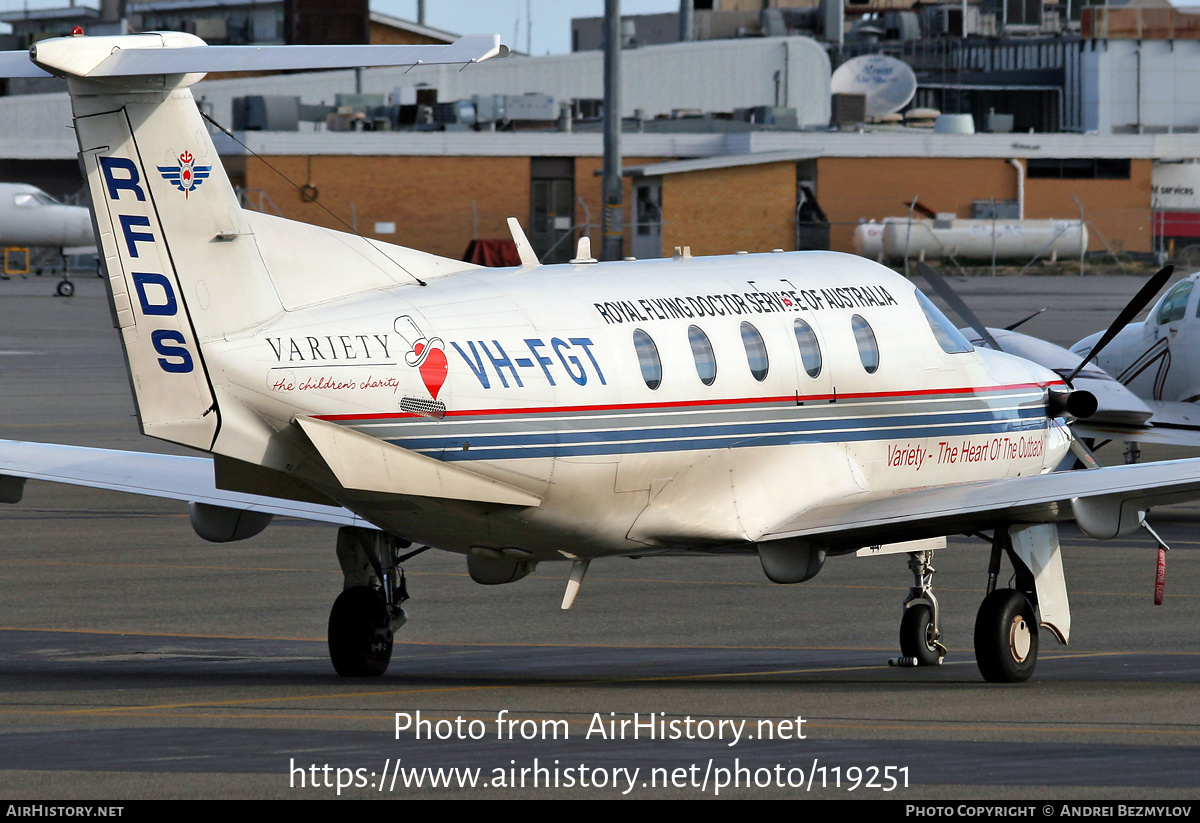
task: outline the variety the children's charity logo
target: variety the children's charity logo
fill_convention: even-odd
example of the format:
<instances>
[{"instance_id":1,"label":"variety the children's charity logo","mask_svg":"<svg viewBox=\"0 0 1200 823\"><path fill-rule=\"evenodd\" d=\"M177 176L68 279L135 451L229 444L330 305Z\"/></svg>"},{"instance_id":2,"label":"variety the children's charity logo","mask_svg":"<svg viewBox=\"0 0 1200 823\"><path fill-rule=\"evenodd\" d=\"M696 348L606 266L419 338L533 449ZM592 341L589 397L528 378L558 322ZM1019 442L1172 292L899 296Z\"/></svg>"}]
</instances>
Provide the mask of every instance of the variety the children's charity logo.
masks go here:
<instances>
[{"instance_id":1,"label":"variety the children's charity logo","mask_svg":"<svg viewBox=\"0 0 1200 823\"><path fill-rule=\"evenodd\" d=\"M428 339L409 315L397 317L394 323L394 329L408 345L409 349L405 354L405 362L410 366L418 368L421 378L430 394L435 401L448 376L448 364L443 339L436 337Z\"/></svg>"},{"instance_id":2,"label":"variety the children's charity logo","mask_svg":"<svg viewBox=\"0 0 1200 823\"><path fill-rule=\"evenodd\" d=\"M179 166L161 166L157 167L163 178L185 194L185 199L187 199L191 191L198 187L210 174L212 166L199 166L194 163L194 155L189 151L185 150L178 156Z\"/></svg>"}]
</instances>

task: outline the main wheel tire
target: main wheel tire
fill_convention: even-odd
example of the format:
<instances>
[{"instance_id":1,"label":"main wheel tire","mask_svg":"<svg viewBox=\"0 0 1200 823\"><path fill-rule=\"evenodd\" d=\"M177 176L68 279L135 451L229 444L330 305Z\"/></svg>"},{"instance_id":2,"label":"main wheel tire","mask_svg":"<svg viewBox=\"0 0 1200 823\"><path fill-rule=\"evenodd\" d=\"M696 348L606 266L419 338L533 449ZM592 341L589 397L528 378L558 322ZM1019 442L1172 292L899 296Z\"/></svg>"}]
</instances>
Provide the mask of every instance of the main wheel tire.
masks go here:
<instances>
[{"instance_id":1,"label":"main wheel tire","mask_svg":"<svg viewBox=\"0 0 1200 823\"><path fill-rule=\"evenodd\" d=\"M381 676L389 665L393 646L386 605L382 593L372 587L360 586L344 590L335 601L331 611L328 627L328 643L331 661L338 674L345 677Z\"/></svg>"},{"instance_id":2,"label":"main wheel tire","mask_svg":"<svg viewBox=\"0 0 1200 823\"><path fill-rule=\"evenodd\" d=\"M56 294L59 296L68 297L73 296L75 289L74 284L68 280L61 280L56 287Z\"/></svg>"},{"instance_id":3,"label":"main wheel tire","mask_svg":"<svg viewBox=\"0 0 1200 823\"><path fill-rule=\"evenodd\" d=\"M1035 668L1038 649L1038 630L1035 610L1025 594L1012 589L1001 589L993 592L984 599L977 616L974 635L974 645L977 664L985 680L992 682L1022 682L1029 679Z\"/></svg>"},{"instance_id":4,"label":"main wheel tire","mask_svg":"<svg viewBox=\"0 0 1200 823\"><path fill-rule=\"evenodd\" d=\"M934 624L932 608L926 604L917 604L906 609L901 622L900 631L900 648L903 656L916 659L918 666L937 666L941 658Z\"/></svg>"}]
</instances>

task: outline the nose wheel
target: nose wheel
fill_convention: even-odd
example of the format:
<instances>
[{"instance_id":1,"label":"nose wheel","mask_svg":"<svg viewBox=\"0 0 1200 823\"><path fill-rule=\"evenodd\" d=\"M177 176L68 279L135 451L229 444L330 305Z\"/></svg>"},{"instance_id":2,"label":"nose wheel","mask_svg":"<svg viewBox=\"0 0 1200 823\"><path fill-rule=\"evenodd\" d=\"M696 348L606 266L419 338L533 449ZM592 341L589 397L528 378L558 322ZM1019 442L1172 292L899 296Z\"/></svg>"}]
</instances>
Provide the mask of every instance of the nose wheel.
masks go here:
<instances>
[{"instance_id":1,"label":"nose wheel","mask_svg":"<svg viewBox=\"0 0 1200 823\"><path fill-rule=\"evenodd\" d=\"M918 666L932 666L941 664L946 652L945 648L939 641L939 635L933 616L933 609L928 605L921 603L909 607L905 612L900 625L900 646L902 656Z\"/></svg>"},{"instance_id":2,"label":"nose wheel","mask_svg":"<svg viewBox=\"0 0 1200 823\"><path fill-rule=\"evenodd\" d=\"M937 600L932 591L932 584L935 571L930 563L932 551L909 552L909 568L913 574L914 582L905 601L899 636L902 657L890 661L893 665L908 666L932 666L941 664L947 652L946 648L940 641L941 636Z\"/></svg>"}]
</instances>

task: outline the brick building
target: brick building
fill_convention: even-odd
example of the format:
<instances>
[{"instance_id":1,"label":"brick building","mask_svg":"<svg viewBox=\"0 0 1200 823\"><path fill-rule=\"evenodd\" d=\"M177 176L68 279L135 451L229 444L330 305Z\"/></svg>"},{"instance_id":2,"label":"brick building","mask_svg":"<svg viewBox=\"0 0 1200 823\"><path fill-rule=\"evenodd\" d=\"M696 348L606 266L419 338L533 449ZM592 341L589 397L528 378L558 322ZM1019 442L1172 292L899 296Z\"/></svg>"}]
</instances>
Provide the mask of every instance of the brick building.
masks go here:
<instances>
[{"instance_id":1,"label":"brick building","mask_svg":"<svg viewBox=\"0 0 1200 823\"><path fill-rule=\"evenodd\" d=\"M756 132L736 134L628 134L624 136L626 254L647 257L669 254L675 246L690 245L696 255L816 247L803 234L803 202L814 196L828 224L828 248L851 252L853 230L860 221L907 215L912 198L934 211L971 218L981 202L1021 203L1027 218L1086 219L1091 230L1091 248L1149 252L1153 247L1151 172L1155 158L1186 158L1196 155L1195 138L1184 135L962 135L904 132ZM518 216L539 253L566 260L578 235L586 233L599 248L601 141L597 133L293 133L251 132L241 135L248 149L222 137L218 149L235 179L264 210L331 227L355 226L364 235L453 257L461 256L471 239L507 238L506 217ZM315 202L296 187L315 188Z\"/></svg>"}]
</instances>

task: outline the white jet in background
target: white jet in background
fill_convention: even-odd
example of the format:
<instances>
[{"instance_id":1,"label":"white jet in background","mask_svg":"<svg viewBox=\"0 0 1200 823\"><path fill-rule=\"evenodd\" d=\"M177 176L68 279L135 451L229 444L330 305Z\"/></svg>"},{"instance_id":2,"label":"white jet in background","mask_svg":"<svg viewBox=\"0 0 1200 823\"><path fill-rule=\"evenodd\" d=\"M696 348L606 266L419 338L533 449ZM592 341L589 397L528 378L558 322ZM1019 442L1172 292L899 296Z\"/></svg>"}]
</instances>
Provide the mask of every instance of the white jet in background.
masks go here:
<instances>
[{"instance_id":1,"label":"white jet in background","mask_svg":"<svg viewBox=\"0 0 1200 823\"><path fill-rule=\"evenodd\" d=\"M96 241L89 208L63 205L37 187L20 183L0 183L0 245L7 247L50 247L67 250L71 253L96 253Z\"/></svg>"},{"instance_id":2,"label":"white jet in background","mask_svg":"<svg viewBox=\"0 0 1200 823\"><path fill-rule=\"evenodd\" d=\"M0 249L9 248L47 247L57 249L64 256L63 277L55 289L60 296L70 296L74 291L74 286L67 277L66 256L97 253L96 240L90 210L84 207L63 205L36 186L20 183L0 183Z\"/></svg>"}]
</instances>

